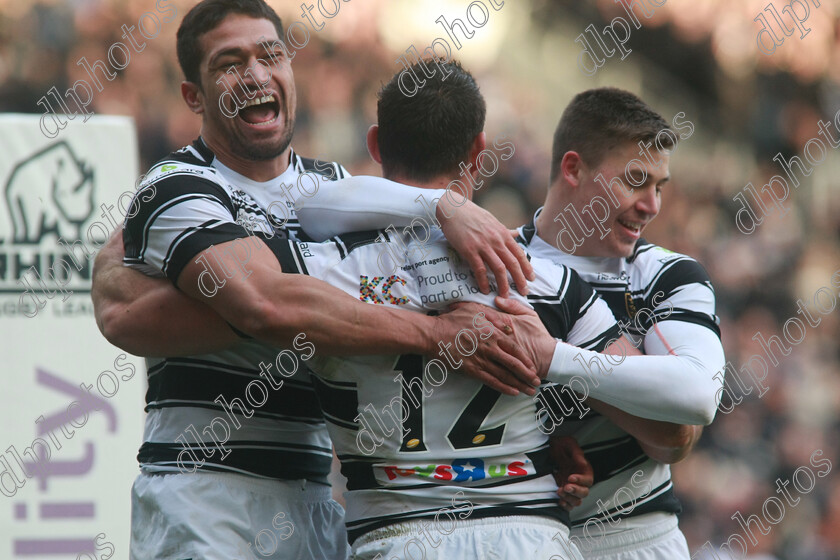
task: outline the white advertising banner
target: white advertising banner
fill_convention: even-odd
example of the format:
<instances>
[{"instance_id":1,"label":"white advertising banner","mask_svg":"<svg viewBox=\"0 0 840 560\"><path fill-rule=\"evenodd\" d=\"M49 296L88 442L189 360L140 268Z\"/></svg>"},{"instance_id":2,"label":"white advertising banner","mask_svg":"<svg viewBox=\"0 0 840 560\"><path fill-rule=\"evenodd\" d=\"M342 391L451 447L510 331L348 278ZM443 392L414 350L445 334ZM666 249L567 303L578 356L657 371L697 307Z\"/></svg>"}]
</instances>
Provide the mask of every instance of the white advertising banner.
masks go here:
<instances>
[{"instance_id":1,"label":"white advertising banner","mask_svg":"<svg viewBox=\"0 0 840 560\"><path fill-rule=\"evenodd\" d=\"M0 558L70 558L87 559L128 558L130 486L138 471L135 457L142 439L143 399L146 383L144 360L128 355L108 343L96 328L90 296L91 274L96 251L121 224L139 176L135 127L131 118L95 116L82 125L70 126L54 141L41 134L38 115L1 114L0 119L0 341L3 359L0 398L0 527Z\"/></svg>"}]
</instances>

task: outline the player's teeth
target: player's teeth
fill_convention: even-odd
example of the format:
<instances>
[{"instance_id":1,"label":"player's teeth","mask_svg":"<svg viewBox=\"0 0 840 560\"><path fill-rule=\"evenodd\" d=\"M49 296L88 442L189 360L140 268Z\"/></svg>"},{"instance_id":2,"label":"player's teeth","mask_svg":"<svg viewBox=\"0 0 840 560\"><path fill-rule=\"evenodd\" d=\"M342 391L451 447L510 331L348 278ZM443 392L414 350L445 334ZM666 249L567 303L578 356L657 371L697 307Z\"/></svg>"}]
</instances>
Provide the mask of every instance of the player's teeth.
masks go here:
<instances>
[{"instance_id":1,"label":"player's teeth","mask_svg":"<svg viewBox=\"0 0 840 560\"><path fill-rule=\"evenodd\" d=\"M253 106L264 103L273 102L275 99L273 95L264 96L247 101L242 108Z\"/></svg>"},{"instance_id":2,"label":"player's teeth","mask_svg":"<svg viewBox=\"0 0 840 560\"><path fill-rule=\"evenodd\" d=\"M628 222L623 220L619 220L619 224L620 223L626 227L635 231L637 231L641 228L641 224Z\"/></svg>"}]
</instances>

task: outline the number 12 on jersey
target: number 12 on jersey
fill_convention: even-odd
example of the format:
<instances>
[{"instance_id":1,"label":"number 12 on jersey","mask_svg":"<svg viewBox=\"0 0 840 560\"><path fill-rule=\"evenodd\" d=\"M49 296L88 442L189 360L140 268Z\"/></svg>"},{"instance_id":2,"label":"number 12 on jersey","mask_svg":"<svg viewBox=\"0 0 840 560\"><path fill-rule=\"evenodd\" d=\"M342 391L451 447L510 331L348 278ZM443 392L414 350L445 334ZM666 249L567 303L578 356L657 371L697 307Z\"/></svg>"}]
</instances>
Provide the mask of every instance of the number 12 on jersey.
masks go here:
<instances>
[{"instance_id":1,"label":"number 12 on jersey","mask_svg":"<svg viewBox=\"0 0 840 560\"><path fill-rule=\"evenodd\" d=\"M401 395L402 406L408 409L408 414L403 410L403 440L400 448L400 452L418 452L427 451L424 427L424 409L434 411L434 407L425 406L423 376L426 360L420 355L403 355L397 361L394 367L395 371L401 372ZM481 429L483 424L502 394L489 387L482 385L474 394L447 432L446 438L454 450L491 446L500 444L505 430L505 424L491 428ZM412 391L413 386L421 390Z\"/></svg>"}]
</instances>

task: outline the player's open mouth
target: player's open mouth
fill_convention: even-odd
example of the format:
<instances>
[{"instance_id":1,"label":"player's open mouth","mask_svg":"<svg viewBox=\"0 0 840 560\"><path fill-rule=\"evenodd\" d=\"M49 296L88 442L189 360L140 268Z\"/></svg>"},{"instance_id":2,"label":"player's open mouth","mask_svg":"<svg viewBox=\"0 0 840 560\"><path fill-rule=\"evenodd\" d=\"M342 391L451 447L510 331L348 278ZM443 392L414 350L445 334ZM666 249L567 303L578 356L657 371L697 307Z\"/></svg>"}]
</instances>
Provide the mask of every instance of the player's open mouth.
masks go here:
<instances>
[{"instance_id":1,"label":"player's open mouth","mask_svg":"<svg viewBox=\"0 0 840 560\"><path fill-rule=\"evenodd\" d=\"M640 235L641 230L644 226L644 223L640 222L634 222L618 218L617 222L625 228L632 234L636 236Z\"/></svg>"},{"instance_id":2,"label":"player's open mouth","mask_svg":"<svg viewBox=\"0 0 840 560\"><path fill-rule=\"evenodd\" d=\"M274 123L279 115L280 111L279 102L274 94L271 94L266 96L256 97L252 100L247 101L239 111L237 116L248 124L258 126L266 126Z\"/></svg>"}]
</instances>

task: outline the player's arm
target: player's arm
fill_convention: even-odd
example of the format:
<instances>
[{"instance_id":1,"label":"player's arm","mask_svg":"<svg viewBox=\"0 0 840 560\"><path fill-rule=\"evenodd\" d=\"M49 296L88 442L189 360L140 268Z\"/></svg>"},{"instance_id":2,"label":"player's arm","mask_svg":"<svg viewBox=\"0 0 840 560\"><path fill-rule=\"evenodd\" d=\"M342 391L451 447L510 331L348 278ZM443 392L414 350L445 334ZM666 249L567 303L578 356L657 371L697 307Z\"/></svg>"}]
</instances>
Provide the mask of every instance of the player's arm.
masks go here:
<instances>
[{"instance_id":1,"label":"player's arm","mask_svg":"<svg viewBox=\"0 0 840 560\"><path fill-rule=\"evenodd\" d=\"M614 365L591 353L562 345L556 345L551 378L558 382L575 375L589 378L589 395L639 417L685 425L707 425L713 420L722 394L725 359L716 318L714 291L705 269L694 260L683 256L675 256L662 267L649 291L652 295L647 306L635 313L633 330L643 331L644 356L628 356Z\"/></svg>"},{"instance_id":2,"label":"player's arm","mask_svg":"<svg viewBox=\"0 0 840 560\"><path fill-rule=\"evenodd\" d=\"M692 425L684 425L647 419L632 415L618 408L605 403L596 399L588 398L586 404L609 419L635 438L645 453L651 458L661 463L672 464L680 461L686 457L697 442L702 432L702 426Z\"/></svg>"},{"instance_id":3,"label":"player's arm","mask_svg":"<svg viewBox=\"0 0 840 560\"><path fill-rule=\"evenodd\" d=\"M169 357L193 355L219 351L234 345L240 339L212 308L181 293L166 278L154 278L125 266L122 233L120 229L99 252L94 262L91 294L97 326L105 338L114 345L132 354L147 357Z\"/></svg>"},{"instance_id":4,"label":"player's arm","mask_svg":"<svg viewBox=\"0 0 840 560\"><path fill-rule=\"evenodd\" d=\"M272 251L261 241L254 238L248 241L234 240L209 248L189 260L181 270L169 271L179 289L189 296L208 305L225 320L252 337L281 346L291 346L298 335L303 334L325 355L416 354L434 354L440 341L451 342L465 324L471 325L476 312L474 305L443 316L433 317L397 309L366 304L323 281L301 274L284 274L280 262L292 263L294 258L286 240L280 243ZM499 331L497 336L487 339L480 349L480 374L474 373L482 382L511 394L519 392L508 387L531 391L536 379L530 359L513 343ZM211 291L206 284L208 271L205 265L211 258L220 259L220 268L235 271L242 267L245 273L232 275L223 286ZM243 247L248 243L253 245L249 252Z\"/></svg>"},{"instance_id":5,"label":"player's arm","mask_svg":"<svg viewBox=\"0 0 840 560\"><path fill-rule=\"evenodd\" d=\"M620 356L609 359L595 352L562 343L556 343L546 379L561 384L568 384L577 377L588 395L639 417L686 425L708 425L713 420L722 394L724 355L718 328L714 321L714 297L710 285L694 282L669 288L662 293L667 299L660 299L645 326L644 356Z\"/></svg>"},{"instance_id":6,"label":"player's arm","mask_svg":"<svg viewBox=\"0 0 840 560\"><path fill-rule=\"evenodd\" d=\"M536 356L538 372L551 382L569 386L584 397L592 397L639 417L686 425L707 425L713 420L722 392L722 372L725 361L719 334L713 322L713 294L709 307L710 290L701 297L696 290L685 288L669 295L673 302L666 300L653 311L653 318L662 320L648 325L644 356L620 356L608 358L594 349L579 348L552 338L543 329L519 330L519 344L530 345L529 355ZM687 308L688 303L697 307L704 297L707 312L702 314ZM515 307L514 302L500 298L498 305L503 311ZM550 363L546 361L547 352L551 355Z\"/></svg>"},{"instance_id":7,"label":"player's arm","mask_svg":"<svg viewBox=\"0 0 840 560\"><path fill-rule=\"evenodd\" d=\"M448 241L469 264L475 274L479 288L485 294L489 293L488 270L496 277L499 294L506 296L509 290L507 272L510 272L517 289L523 295L527 294L527 279L533 279L533 270L521 247L517 245L506 228L490 213L459 194L444 190L431 190L412 187L373 176L357 176L338 181L325 182L297 213L304 231L316 240L323 240L347 232L386 228L391 225L398 228L409 226L440 227Z\"/></svg>"},{"instance_id":8,"label":"player's arm","mask_svg":"<svg viewBox=\"0 0 840 560\"><path fill-rule=\"evenodd\" d=\"M674 463L684 458L699 438L701 431L700 426L678 424L635 416L615 406L611 406L590 396L595 383L609 383L611 374L594 379L584 376L570 377L570 388L576 391L586 405L598 411L635 438L649 457L664 463ZM599 298L587 302L585 292L577 298L584 301L583 305L575 305L587 310L576 319L574 326L567 336L571 343L588 346L589 350L615 356L614 360L625 360L632 356L644 356L626 335L614 340L617 331L613 316L604 302ZM585 497L578 488L574 488L570 491L560 490L561 499L568 500ZM550 342L541 350L533 349L535 353L544 357L552 351ZM500 308L507 310L516 309L506 300L499 299ZM541 338L538 328L528 335L535 340ZM553 344L561 344L560 340L554 340ZM602 362L612 367L613 362Z\"/></svg>"},{"instance_id":9,"label":"player's arm","mask_svg":"<svg viewBox=\"0 0 840 560\"><path fill-rule=\"evenodd\" d=\"M686 457L698 440L702 432L701 426L679 424L638 417L616 407L590 397L585 401L588 406L600 413L634 437L648 456L659 462L670 464L680 461ZM643 355L626 335L605 349L603 353L619 356L639 356Z\"/></svg>"},{"instance_id":10,"label":"player's arm","mask_svg":"<svg viewBox=\"0 0 840 560\"><path fill-rule=\"evenodd\" d=\"M326 354L435 353L439 341L450 342L465 325L472 328L477 309L470 308L438 317L428 317L400 310L377 308L361 302L319 280L301 275L283 273L278 257L268 245L291 252L288 242L278 238L263 240L249 235L245 228L233 221L234 208L222 187L209 180L177 173L165 177L156 184L154 179L136 195L137 211L127 219L124 231L125 263L145 271L158 271L195 300L206 303L225 320L240 331L268 342L289 346L298 334L304 333ZM463 372L509 395L521 391L532 392L537 381L530 358L500 328L516 320L488 309L486 316L493 326L483 327L492 331L477 352L464 361ZM150 313L158 313L158 321L178 321L181 301L173 299L172 304L150 309ZM190 336L197 340L206 334L203 330L213 325L181 324L179 338ZM157 187L157 195L149 201L142 194ZM161 308L168 310L166 316L159 313Z\"/></svg>"},{"instance_id":11,"label":"player's arm","mask_svg":"<svg viewBox=\"0 0 840 560\"><path fill-rule=\"evenodd\" d=\"M122 251L112 239L96 259L93 297L97 323L101 331L111 343L129 352L145 356L180 356L214 352L232 346L240 339L212 307L179 291L166 279L150 277L122 265ZM465 358L464 372L501 391L512 395L514 389L531 391L527 384L520 382L495 359L497 348L484 346L478 354ZM313 319L323 319L327 327L308 339L330 343L320 346L326 354L378 353L386 351L377 345L382 336L376 328L365 338L374 345L371 352L358 345L358 351L352 348L354 339L347 337L346 324L331 324L328 311L326 319L321 314ZM440 321L445 327L439 330L457 333L465 324L471 324L477 312L483 312L496 328L507 324L503 316L488 308L480 308L467 304L457 313L443 315L436 319L425 318L420 321ZM418 315L399 311L395 314L399 321L413 324ZM330 288L326 293L318 292L317 296L329 298L334 288L314 279L310 279L316 289L322 285ZM356 306L369 307L339 291L342 301ZM401 322L391 333L405 332ZM300 275L283 274L283 278L301 278ZM309 299L309 305L319 305L315 299ZM400 340L400 351L409 352L402 349L406 340ZM377 308L389 315L394 311ZM502 340L501 346L514 350ZM520 366L511 361L514 371ZM215 254L224 249L219 245ZM297 332L307 330L302 325ZM347 341L344 345L334 340ZM503 364L506 357L499 356Z\"/></svg>"},{"instance_id":12,"label":"player's arm","mask_svg":"<svg viewBox=\"0 0 840 560\"><path fill-rule=\"evenodd\" d=\"M556 344L547 379L560 384L568 384L573 377L583 380L589 395L637 416L681 424L707 425L713 420L719 401L722 384L718 379L724 365L724 357L719 338L711 330L695 325L679 325L678 332L668 338L673 355L620 356L607 360L605 356L560 342ZM669 320L658 325L662 331L672 331Z\"/></svg>"}]
</instances>

